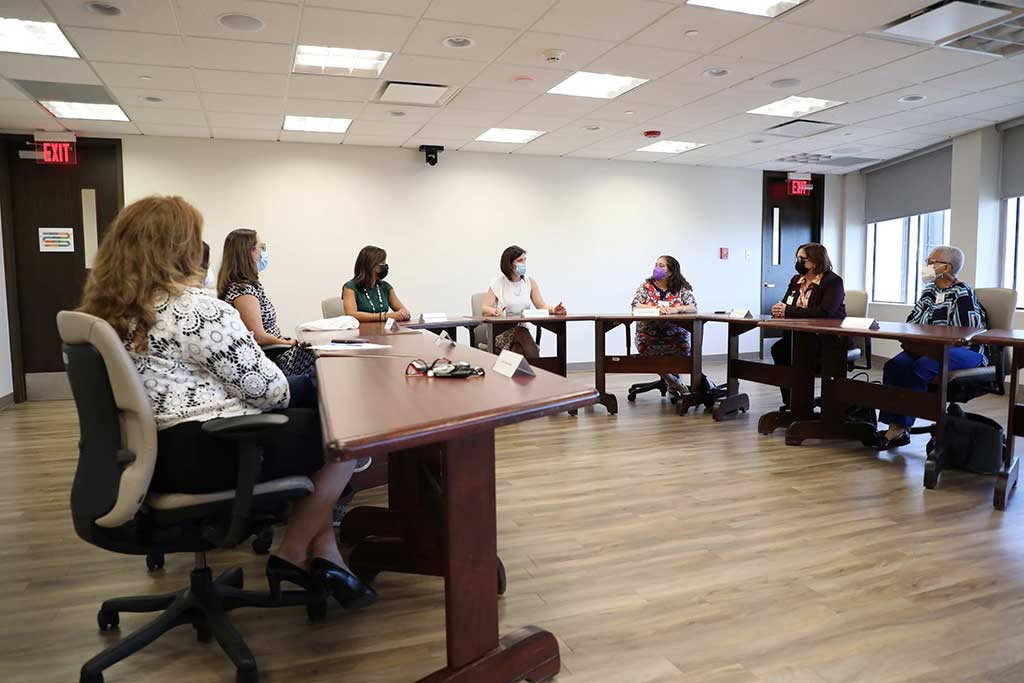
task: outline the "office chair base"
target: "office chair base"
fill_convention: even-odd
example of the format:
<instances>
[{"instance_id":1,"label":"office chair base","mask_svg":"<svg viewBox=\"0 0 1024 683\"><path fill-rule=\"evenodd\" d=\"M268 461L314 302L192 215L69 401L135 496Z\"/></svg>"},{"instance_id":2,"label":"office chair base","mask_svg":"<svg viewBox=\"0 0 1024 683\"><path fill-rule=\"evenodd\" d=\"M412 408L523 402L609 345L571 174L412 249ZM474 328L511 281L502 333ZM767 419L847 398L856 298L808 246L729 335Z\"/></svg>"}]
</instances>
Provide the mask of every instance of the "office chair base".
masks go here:
<instances>
[{"instance_id":1,"label":"office chair base","mask_svg":"<svg viewBox=\"0 0 1024 683\"><path fill-rule=\"evenodd\" d=\"M114 598L103 603L97 616L98 626L102 632L119 628L120 612L141 613L163 611L158 617L89 660L81 669L80 683L102 683L104 670L142 649L173 628L186 624L192 625L200 642L207 642L215 638L235 666L237 683L258 683L259 677L256 660L239 633L227 618L227 612L244 607L280 607L304 605L311 618L322 617L326 610L325 597L301 591L285 591L277 601L267 593L243 591L243 572L238 567L227 570L215 579L207 566L191 571L189 587L175 592L157 595Z\"/></svg>"},{"instance_id":2,"label":"office chair base","mask_svg":"<svg viewBox=\"0 0 1024 683\"><path fill-rule=\"evenodd\" d=\"M666 396L669 390L667 383L660 379L656 381L631 385L628 391L627 400L631 402L635 401L638 394L656 390L660 392L662 397Z\"/></svg>"}]
</instances>

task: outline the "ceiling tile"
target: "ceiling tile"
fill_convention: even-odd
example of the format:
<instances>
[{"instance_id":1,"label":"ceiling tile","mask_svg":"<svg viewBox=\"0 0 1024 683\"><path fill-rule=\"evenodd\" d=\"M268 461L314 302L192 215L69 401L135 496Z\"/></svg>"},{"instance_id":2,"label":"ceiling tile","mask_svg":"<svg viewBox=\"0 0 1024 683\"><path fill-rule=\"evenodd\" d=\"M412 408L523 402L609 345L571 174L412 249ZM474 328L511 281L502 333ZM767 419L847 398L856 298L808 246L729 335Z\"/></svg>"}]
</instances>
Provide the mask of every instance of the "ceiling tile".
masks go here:
<instances>
[{"instance_id":1,"label":"ceiling tile","mask_svg":"<svg viewBox=\"0 0 1024 683\"><path fill-rule=\"evenodd\" d=\"M612 137L619 139L627 139L635 141L638 147L661 140L669 140L699 142L704 141L691 140L688 136L693 130L680 123L668 124L649 122L640 126L631 126L623 130L613 133ZM653 130L661 134L651 137L646 135Z\"/></svg>"},{"instance_id":2,"label":"ceiling tile","mask_svg":"<svg viewBox=\"0 0 1024 683\"><path fill-rule=\"evenodd\" d=\"M623 122L627 124L642 122L671 111L673 107L635 102L624 101L617 99L596 109L592 114L592 118Z\"/></svg>"},{"instance_id":3,"label":"ceiling tile","mask_svg":"<svg viewBox=\"0 0 1024 683\"><path fill-rule=\"evenodd\" d=\"M882 66L871 72L881 77L899 81L921 83L989 63L997 58L986 55L947 48L933 48Z\"/></svg>"},{"instance_id":4,"label":"ceiling tile","mask_svg":"<svg viewBox=\"0 0 1024 683\"><path fill-rule=\"evenodd\" d=\"M807 139L814 139L818 145L832 145L849 144L872 137L876 137L886 133L886 130L866 126L846 126L815 135Z\"/></svg>"},{"instance_id":5,"label":"ceiling tile","mask_svg":"<svg viewBox=\"0 0 1024 683\"><path fill-rule=\"evenodd\" d=\"M227 112L208 112L207 117L211 127L246 128L269 130L280 130L283 123L283 115L231 113Z\"/></svg>"},{"instance_id":6,"label":"ceiling tile","mask_svg":"<svg viewBox=\"0 0 1024 683\"><path fill-rule=\"evenodd\" d=\"M628 122L593 118L582 118L569 123L560 128L557 132L593 141L619 134L632 127ZM595 131L587 130L587 126L597 126L600 128Z\"/></svg>"},{"instance_id":7,"label":"ceiling tile","mask_svg":"<svg viewBox=\"0 0 1024 683\"><path fill-rule=\"evenodd\" d=\"M488 152L502 154L510 154L522 145L487 142L478 142L474 141L469 143L461 148L460 151L481 152Z\"/></svg>"},{"instance_id":8,"label":"ceiling tile","mask_svg":"<svg viewBox=\"0 0 1024 683\"><path fill-rule=\"evenodd\" d=\"M474 127L481 126L487 128L497 126L506 115L499 112L492 112L473 110L464 110L448 107L439 111L432 120L431 124L442 124L450 126L470 126Z\"/></svg>"},{"instance_id":9,"label":"ceiling tile","mask_svg":"<svg viewBox=\"0 0 1024 683\"><path fill-rule=\"evenodd\" d=\"M686 65L662 78L665 83L702 85L723 88L731 86L759 75L776 68L779 64L750 59L739 58L716 54L707 56ZM714 78L703 75L708 69L728 69L729 73L725 76Z\"/></svg>"},{"instance_id":10,"label":"ceiling tile","mask_svg":"<svg viewBox=\"0 0 1024 683\"><path fill-rule=\"evenodd\" d=\"M615 137L611 137L595 143L582 149L609 155L608 158L633 151L640 146L635 139L624 139Z\"/></svg>"},{"instance_id":11,"label":"ceiling tile","mask_svg":"<svg viewBox=\"0 0 1024 683\"><path fill-rule=\"evenodd\" d=\"M0 100L0 128L32 130L39 129L54 131L64 131L64 126L38 104L32 101Z\"/></svg>"},{"instance_id":12,"label":"ceiling tile","mask_svg":"<svg viewBox=\"0 0 1024 683\"><path fill-rule=\"evenodd\" d=\"M562 69L579 70L602 54L615 47L615 43L568 36L536 32L526 32L496 61L502 63L546 67L556 67ZM563 50L565 54L557 63L548 62L543 52L549 49Z\"/></svg>"},{"instance_id":13,"label":"ceiling tile","mask_svg":"<svg viewBox=\"0 0 1024 683\"><path fill-rule=\"evenodd\" d=\"M465 85L475 78L485 66L480 62L398 54L390 60L382 75L385 80L450 85Z\"/></svg>"},{"instance_id":14,"label":"ceiling tile","mask_svg":"<svg viewBox=\"0 0 1024 683\"><path fill-rule=\"evenodd\" d=\"M909 132L893 132L879 136L866 139L862 141L866 144L882 147L890 147L910 149L917 149L941 142L947 137L945 136L925 135Z\"/></svg>"},{"instance_id":15,"label":"ceiling tile","mask_svg":"<svg viewBox=\"0 0 1024 683\"><path fill-rule=\"evenodd\" d=\"M417 134L418 137L439 139L468 141L474 139L486 131L489 126L468 126L448 125L440 124L435 122L431 122L423 126L423 127Z\"/></svg>"},{"instance_id":16,"label":"ceiling tile","mask_svg":"<svg viewBox=\"0 0 1024 683\"><path fill-rule=\"evenodd\" d=\"M945 117L944 121L910 128L907 132L916 133L926 135L957 136L988 126L988 122L970 119Z\"/></svg>"},{"instance_id":17,"label":"ceiling tile","mask_svg":"<svg viewBox=\"0 0 1024 683\"><path fill-rule=\"evenodd\" d=\"M982 91L1021 81L1021 77L1024 72L1024 62L1013 60L1003 60L992 62L945 77L929 81L928 83L935 86L968 91Z\"/></svg>"},{"instance_id":18,"label":"ceiling tile","mask_svg":"<svg viewBox=\"0 0 1024 683\"><path fill-rule=\"evenodd\" d=\"M333 76L292 74L288 80L288 93L290 97L317 99L365 101L373 97L381 85L380 81L373 79Z\"/></svg>"},{"instance_id":19,"label":"ceiling tile","mask_svg":"<svg viewBox=\"0 0 1024 683\"><path fill-rule=\"evenodd\" d=\"M798 64L826 70L845 72L851 74L870 69L907 57L927 49L927 47L862 36L855 36L847 40L826 48L800 60Z\"/></svg>"},{"instance_id":20,"label":"ceiling tile","mask_svg":"<svg viewBox=\"0 0 1024 683\"><path fill-rule=\"evenodd\" d=\"M403 53L458 59L483 61L490 62L504 52L521 33L517 30L459 23L428 20L421 20L402 48ZM470 47L454 49L444 46L442 40L453 36L470 37L474 42Z\"/></svg>"},{"instance_id":21,"label":"ceiling tile","mask_svg":"<svg viewBox=\"0 0 1024 683\"><path fill-rule=\"evenodd\" d=\"M854 33L858 33L881 27L885 24L933 4L932 0L831 0L816 0L803 4L783 15L780 20L784 22L813 26Z\"/></svg>"},{"instance_id":22,"label":"ceiling tile","mask_svg":"<svg viewBox=\"0 0 1024 683\"><path fill-rule=\"evenodd\" d=\"M318 133L295 131L281 131L278 136L278 139L283 142L315 143L320 144L341 144L345 136L342 134Z\"/></svg>"},{"instance_id":23,"label":"ceiling tile","mask_svg":"<svg viewBox=\"0 0 1024 683\"><path fill-rule=\"evenodd\" d=\"M285 95L288 79L285 75L263 74L198 69L194 71L199 89L203 92L250 95ZM293 87L297 77L293 76L292 79Z\"/></svg>"},{"instance_id":24,"label":"ceiling tile","mask_svg":"<svg viewBox=\"0 0 1024 683\"><path fill-rule=\"evenodd\" d=\"M430 120L438 113L439 109L429 107L403 106L381 103L371 103L364 105L353 105L357 106L363 106L362 111L357 114L358 118L365 120L378 121L399 121L409 123L415 122L424 123ZM390 112L401 112L404 116L394 117Z\"/></svg>"},{"instance_id":25,"label":"ceiling tile","mask_svg":"<svg viewBox=\"0 0 1024 683\"><path fill-rule=\"evenodd\" d=\"M39 0L6 0L4 6L4 16L10 18L14 18L33 21L48 22L52 22L56 20L48 11Z\"/></svg>"},{"instance_id":26,"label":"ceiling tile","mask_svg":"<svg viewBox=\"0 0 1024 683\"><path fill-rule=\"evenodd\" d=\"M452 139L430 136L424 136L422 132L410 138L403 143L403 147L417 150L422 145L436 145L443 146L446 151L454 151L459 149L470 141L470 139Z\"/></svg>"},{"instance_id":27,"label":"ceiling tile","mask_svg":"<svg viewBox=\"0 0 1024 683\"><path fill-rule=\"evenodd\" d=\"M0 77L0 99L6 99L25 100L30 99L12 84Z\"/></svg>"},{"instance_id":28,"label":"ceiling tile","mask_svg":"<svg viewBox=\"0 0 1024 683\"><path fill-rule=\"evenodd\" d=\"M80 134L94 133L115 134L123 134L127 135L136 134L140 134L139 129L132 122L103 121L71 119L60 119L61 123L70 130Z\"/></svg>"},{"instance_id":29,"label":"ceiling tile","mask_svg":"<svg viewBox=\"0 0 1024 683\"><path fill-rule=\"evenodd\" d=\"M53 12L61 26L89 27L115 30L170 34L174 35L178 33L175 15L168 0L133 0L129 3L117 3L126 11L116 16L104 16L88 10L87 3L81 0L47 0L47 4Z\"/></svg>"},{"instance_id":30,"label":"ceiling tile","mask_svg":"<svg viewBox=\"0 0 1024 683\"><path fill-rule=\"evenodd\" d=\"M354 134L361 136L386 136L395 137L402 136L403 140L416 133L422 128L422 124L414 122L410 123L385 121L355 120L348 131L348 136L345 141Z\"/></svg>"},{"instance_id":31,"label":"ceiling tile","mask_svg":"<svg viewBox=\"0 0 1024 683\"><path fill-rule=\"evenodd\" d=\"M369 135L362 135L355 133L350 133L345 136L344 143L345 146L377 146L400 148L409 136L405 135L395 136Z\"/></svg>"},{"instance_id":32,"label":"ceiling tile","mask_svg":"<svg viewBox=\"0 0 1024 683\"><path fill-rule=\"evenodd\" d=\"M316 6L329 8L399 15L413 17L419 17L430 3L430 0L307 0L305 4L309 6Z\"/></svg>"},{"instance_id":33,"label":"ceiling tile","mask_svg":"<svg viewBox=\"0 0 1024 683\"><path fill-rule=\"evenodd\" d=\"M112 31L87 28L67 28L66 32L79 50L80 54L91 61L171 66L187 66L191 63L181 37L161 34Z\"/></svg>"},{"instance_id":34,"label":"ceiling tile","mask_svg":"<svg viewBox=\"0 0 1024 683\"><path fill-rule=\"evenodd\" d=\"M212 138L217 139L252 140L276 141L279 135L279 131L271 130L263 130L244 128L216 127L211 128Z\"/></svg>"},{"instance_id":35,"label":"ceiling tile","mask_svg":"<svg viewBox=\"0 0 1024 683\"><path fill-rule=\"evenodd\" d=\"M284 74L291 72L293 50L291 45L237 41L207 38L185 37L185 41L188 48L192 65L198 68Z\"/></svg>"},{"instance_id":36,"label":"ceiling tile","mask_svg":"<svg viewBox=\"0 0 1024 683\"><path fill-rule=\"evenodd\" d=\"M213 2L206 0L174 0L182 33L186 35L249 41L282 43L291 45L295 36L299 18L299 6L256 0L217 0ZM263 21L264 27L257 31L240 31L227 28L219 22L219 17L229 13L239 13L255 17Z\"/></svg>"},{"instance_id":37,"label":"ceiling tile","mask_svg":"<svg viewBox=\"0 0 1024 683\"><path fill-rule=\"evenodd\" d=\"M573 72L568 70L539 68L497 63L488 65L470 84L476 87L517 92L530 92L539 94L547 91L570 76ZM527 77L532 80L514 80L518 77Z\"/></svg>"},{"instance_id":38,"label":"ceiling tile","mask_svg":"<svg viewBox=\"0 0 1024 683\"><path fill-rule=\"evenodd\" d=\"M617 160L639 162L651 163L677 156L674 154L666 154L650 152L645 152L634 151L615 157Z\"/></svg>"},{"instance_id":39,"label":"ceiling tile","mask_svg":"<svg viewBox=\"0 0 1024 683\"><path fill-rule=\"evenodd\" d=\"M713 9L684 4L633 37L628 41L631 43L705 53L709 53L769 23L767 18L733 12L725 12ZM698 31L697 36L686 36L686 31Z\"/></svg>"},{"instance_id":40,"label":"ceiling tile","mask_svg":"<svg viewBox=\"0 0 1024 683\"><path fill-rule=\"evenodd\" d=\"M283 109L287 115L354 119L362 115L366 106L363 102L336 101L332 100L300 99L289 97Z\"/></svg>"},{"instance_id":41,"label":"ceiling tile","mask_svg":"<svg viewBox=\"0 0 1024 683\"><path fill-rule=\"evenodd\" d=\"M1024 80L1023 82L1003 86L988 90L983 91L985 94L1014 99L1024 100Z\"/></svg>"},{"instance_id":42,"label":"ceiling tile","mask_svg":"<svg viewBox=\"0 0 1024 683\"><path fill-rule=\"evenodd\" d=\"M716 53L735 57L759 59L769 54L772 61L780 63L789 62L837 43L849 37L848 34L803 26L796 26L778 22L773 22L719 49Z\"/></svg>"},{"instance_id":43,"label":"ceiling tile","mask_svg":"<svg viewBox=\"0 0 1024 683\"><path fill-rule=\"evenodd\" d=\"M583 158L604 160L608 160L617 155L615 152L601 149L582 148L583 149L572 152L565 156L576 158Z\"/></svg>"},{"instance_id":44,"label":"ceiling tile","mask_svg":"<svg viewBox=\"0 0 1024 683\"><path fill-rule=\"evenodd\" d=\"M674 108L699 100L727 88L726 84L719 85L710 83L668 83L663 78L647 83L616 98L615 103L622 102L625 109L635 109L631 105L637 105L637 111L644 106L656 106Z\"/></svg>"},{"instance_id":45,"label":"ceiling tile","mask_svg":"<svg viewBox=\"0 0 1024 683\"><path fill-rule=\"evenodd\" d=\"M206 127L207 122L202 110L196 110L165 108L155 108L124 105L122 108L132 121L137 124L146 123Z\"/></svg>"},{"instance_id":46,"label":"ceiling tile","mask_svg":"<svg viewBox=\"0 0 1024 683\"><path fill-rule=\"evenodd\" d=\"M692 130L688 130L685 135L689 141L698 142L708 145L712 145L736 139L744 135L741 131L718 129L708 127Z\"/></svg>"},{"instance_id":47,"label":"ceiling tile","mask_svg":"<svg viewBox=\"0 0 1024 683\"><path fill-rule=\"evenodd\" d=\"M477 88L467 87L451 100L450 105L456 108L503 112L509 114L517 110L538 97L538 93L528 92L517 92L497 90L488 90Z\"/></svg>"},{"instance_id":48,"label":"ceiling tile","mask_svg":"<svg viewBox=\"0 0 1024 683\"><path fill-rule=\"evenodd\" d=\"M500 121L496 127L517 129L551 131L562 128L574 121L577 117L570 115L561 116L531 113L515 113Z\"/></svg>"},{"instance_id":49,"label":"ceiling tile","mask_svg":"<svg viewBox=\"0 0 1024 683\"><path fill-rule=\"evenodd\" d=\"M85 60L9 53L0 53L0 74L10 79L18 79L69 83L102 85L102 82L89 67Z\"/></svg>"},{"instance_id":50,"label":"ceiling tile","mask_svg":"<svg viewBox=\"0 0 1024 683\"><path fill-rule=\"evenodd\" d=\"M100 62L92 62L92 66L107 85L113 86L136 87L152 87L167 90L194 90L196 85L191 69L176 67L148 66Z\"/></svg>"},{"instance_id":51,"label":"ceiling tile","mask_svg":"<svg viewBox=\"0 0 1024 683\"><path fill-rule=\"evenodd\" d=\"M504 27L524 29L532 25L550 7L558 0L516 0L512 3L507 0L434 0L425 14L428 18L451 21L458 21Z\"/></svg>"},{"instance_id":52,"label":"ceiling tile","mask_svg":"<svg viewBox=\"0 0 1024 683\"><path fill-rule=\"evenodd\" d=\"M162 98L162 107L177 109L202 109L202 104L197 93L184 91L166 91L157 89L112 87L108 89L118 100L124 106L134 105L139 106L147 106L144 98L148 96Z\"/></svg>"},{"instance_id":53,"label":"ceiling tile","mask_svg":"<svg viewBox=\"0 0 1024 683\"><path fill-rule=\"evenodd\" d=\"M1016 104L1016 100L980 93L967 95L922 107L921 110L952 116L970 116L975 113L1009 105Z\"/></svg>"},{"instance_id":54,"label":"ceiling tile","mask_svg":"<svg viewBox=\"0 0 1024 683\"><path fill-rule=\"evenodd\" d=\"M939 122L948 119L947 115L918 109L889 115L869 120L865 125L875 128L891 131L900 131L917 126Z\"/></svg>"},{"instance_id":55,"label":"ceiling tile","mask_svg":"<svg viewBox=\"0 0 1024 683\"><path fill-rule=\"evenodd\" d=\"M570 136L560 136L556 133L549 133L515 150L515 154L541 155L550 156L561 156L581 148L587 145L587 141Z\"/></svg>"},{"instance_id":56,"label":"ceiling tile","mask_svg":"<svg viewBox=\"0 0 1024 683\"><path fill-rule=\"evenodd\" d=\"M786 118L743 113L723 119L713 124L712 128L742 133L761 132L789 121Z\"/></svg>"},{"instance_id":57,"label":"ceiling tile","mask_svg":"<svg viewBox=\"0 0 1024 683\"><path fill-rule=\"evenodd\" d=\"M245 96L247 95L205 93L200 97L206 111L216 111L238 113L271 114L281 114L284 110L284 97Z\"/></svg>"},{"instance_id":58,"label":"ceiling tile","mask_svg":"<svg viewBox=\"0 0 1024 683\"><path fill-rule=\"evenodd\" d=\"M831 108L814 114L811 118L818 121L846 124L854 124L887 115L897 113L905 109L893 98L889 98L888 103L884 104L875 98L863 101Z\"/></svg>"},{"instance_id":59,"label":"ceiling tile","mask_svg":"<svg viewBox=\"0 0 1024 683\"><path fill-rule=\"evenodd\" d=\"M533 26L540 31L608 40L622 41L650 25L673 9L672 5L662 2L655 2L648 0L562 0Z\"/></svg>"},{"instance_id":60,"label":"ceiling tile","mask_svg":"<svg viewBox=\"0 0 1024 683\"><path fill-rule=\"evenodd\" d=\"M141 133L145 135L175 137L184 137L207 138L211 137L209 129L205 126L200 127L177 125L139 123L137 126Z\"/></svg>"},{"instance_id":61,"label":"ceiling tile","mask_svg":"<svg viewBox=\"0 0 1024 683\"><path fill-rule=\"evenodd\" d=\"M817 88L801 92L801 96L844 102L855 102L912 86L911 82L880 78L872 70L847 77Z\"/></svg>"},{"instance_id":62,"label":"ceiling tile","mask_svg":"<svg viewBox=\"0 0 1024 683\"><path fill-rule=\"evenodd\" d=\"M996 123L1000 123L1024 116L1024 102L1017 101L1015 103L992 109L974 113L968 115L969 118Z\"/></svg>"},{"instance_id":63,"label":"ceiling tile","mask_svg":"<svg viewBox=\"0 0 1024 683\"><path fill-rule=\"evenodd\" d=\"M585 71L653 79L658 78L702 57L698 52L684 52L654 47L623 44L616 47L587 65Z\"/></svg>"},{"instance_id":64,"label":"ceiling tile","mask_svg":"<svg viewBox=\"0 0 1024 683\"><path fill-rule=\"evenodd\" d=\"M818 69L806 64L788 64L768 71L735 86L742 89L761 89L779 93L780 97L798 93L822 86L847 77L845 73ZM785 79L790 80L794 79L799 82L794 85L781 86L771 84Z\"/></svg>"},{"instance_id":65,"label":"ceiling tile","mask_svg":"<svg viewBox=\"0 0 1024 683\"><path fill-rule=\"evenodd\" d=\"M525 113L531 113L557 115L582 116L587 115L607 103L607 100L592 98L576 97L560 95L550 95L546 94L538 97L520 110Z\"/></svg>"},{"instance_id":66,"label":"ceiling tile","mask_svg":"<svg viewBox=\"0 0 1024 683\"><path fill-rule=\"evenodd\" d=\"M412 18L398 16L307 7L303 12L298 41L299 44L397 52L411 33L416 23Z\"/></svg>"}]
</instances>

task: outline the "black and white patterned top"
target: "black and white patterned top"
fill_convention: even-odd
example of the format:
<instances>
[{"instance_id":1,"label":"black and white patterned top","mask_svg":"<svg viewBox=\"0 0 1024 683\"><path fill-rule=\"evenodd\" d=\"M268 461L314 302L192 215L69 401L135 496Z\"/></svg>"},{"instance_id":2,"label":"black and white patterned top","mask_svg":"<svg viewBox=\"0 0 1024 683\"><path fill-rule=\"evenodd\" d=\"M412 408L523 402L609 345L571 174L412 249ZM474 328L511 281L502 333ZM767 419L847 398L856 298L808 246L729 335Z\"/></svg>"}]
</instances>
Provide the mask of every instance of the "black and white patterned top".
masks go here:
<instances>
[{"instance_id":1,"label":"black and white patterned top","mask_svg":"<svg viewBox=\"0 0 1024 683\"><path fill-rule=\"evenodd\" d=\"M978 300L974 291L964 282L956 282L945 289L938 289L933 283L925 287L907 319L907 323L939 325L943 326L988 328L987 312ZM986 357L982 365L989 365L989 350L983 345L974 344L970 348Z\"/></svg>"},{"instance_id":2,"label":"black and white patterned top","mask_svg":"<svg viewBox=\"0 0 1024 683\"><path fill-rule=\"evenodd\" d=\"M247 282L231 282L226 289L224 300L233 306L237 299L243 296L252 296L256 298L260 308L261 321L265 332L276 337L285 338L278 324L276 310L266 293L261 283L257 281L253 283ZM315 354L306 349L294 347L275 357L274 361L282 370L286 376L305 375L315 374Z\"/></svg>"},{"instance_id":3,"label":"black and white patterned top","mask_svg":"<svg viewBox=\"0 0 1024 683\"><path fill-rule=\"evenodd\" d=\"M135 352L128 341L126 346L140 376L154 413L158 429L165 429L184 422L254 414L287 407L290 399L288 382L281 370L265 356L233 307L194 288L187 288L174 298L165 292L159 293L154 300L156 320L148 335L148 350L142 354Z\"/></svg>"}]
</instances>

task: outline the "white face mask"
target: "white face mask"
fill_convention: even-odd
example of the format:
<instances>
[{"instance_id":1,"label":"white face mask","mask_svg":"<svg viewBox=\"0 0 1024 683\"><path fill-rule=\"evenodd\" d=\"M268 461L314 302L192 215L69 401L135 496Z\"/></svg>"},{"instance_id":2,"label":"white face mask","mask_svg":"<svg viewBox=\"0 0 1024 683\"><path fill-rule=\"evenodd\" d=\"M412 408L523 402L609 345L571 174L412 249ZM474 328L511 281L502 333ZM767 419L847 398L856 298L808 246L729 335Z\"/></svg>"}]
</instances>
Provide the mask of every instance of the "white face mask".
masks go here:
<instances>
[{"instance_id":1,"label":"white face mask","mask_svg":"<svg viewBox=\"0 0 1024 683\"><path fill-rule=\"evenodd\" d=\"M934 283L937 278L936 270L934 265L929 264L923 267L921 271L921 278L923 283L928 284Z\"/></svg>"}]
</instances>

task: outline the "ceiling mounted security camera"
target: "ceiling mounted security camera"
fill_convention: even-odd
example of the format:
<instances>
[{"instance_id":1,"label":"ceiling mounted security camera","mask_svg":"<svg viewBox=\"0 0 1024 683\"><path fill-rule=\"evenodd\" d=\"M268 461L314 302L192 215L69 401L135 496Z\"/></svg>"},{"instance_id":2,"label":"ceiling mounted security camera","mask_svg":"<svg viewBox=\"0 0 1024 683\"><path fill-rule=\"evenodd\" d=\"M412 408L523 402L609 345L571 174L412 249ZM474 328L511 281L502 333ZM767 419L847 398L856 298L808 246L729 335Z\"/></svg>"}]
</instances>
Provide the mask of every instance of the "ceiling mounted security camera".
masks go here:
<instances>
[{"instance_id":1,"label":"ceiling mounted security camera","mask_svg":"<svg viewBox=\"0 0 1024 683\"><path fill-rule=\"evenodd\" d=\"M424 153L426 163L430 166L436 166L438 162L440 152L444 151L444 146L430 145L421 145L418 150Z\"/></svg>"}]
</instances>

